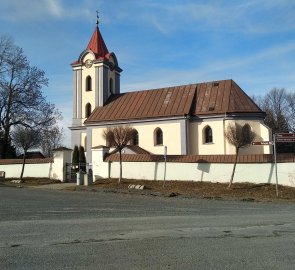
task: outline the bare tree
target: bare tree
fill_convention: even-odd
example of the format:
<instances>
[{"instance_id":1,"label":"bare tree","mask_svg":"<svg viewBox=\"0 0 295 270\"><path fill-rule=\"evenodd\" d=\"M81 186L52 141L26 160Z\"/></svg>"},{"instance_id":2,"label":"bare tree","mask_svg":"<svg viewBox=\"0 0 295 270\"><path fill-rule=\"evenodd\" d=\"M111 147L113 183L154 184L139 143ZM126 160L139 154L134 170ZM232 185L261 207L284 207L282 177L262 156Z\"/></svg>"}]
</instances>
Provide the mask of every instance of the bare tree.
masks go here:
<instances>
[{"instance_id":1,"label":"bare tree","mask_svg":"<svg viewBox=\"0 0 295 270\"><path fill-rule=\"evenodd\" d=\"M289 125L289 131L295 133L295 91L289 93L287 99L289 115L288 123Z\"/></svg>"},{"instance_id":2,"label":"bare tree","mask_svg":"<svg viewBox=\"0 0 295 270\"><path fill-rule=\"evenodd\" d=\"M2 73L3 74L5 70L6 66L5 64L9 58L12 52L13 47L13 43L11 38L5 35L1 35L3 36L0 36L0 78Z\"/></svg>"},{"instance_id":3,"label":"bare tree","mask_svg":"<svg viewBox=\"0 0 295 270\"><path fill-rule=\"evenodd\" d=\"M31 66L27 58L24 54L22 49L15 45L10 39L1 36L0 41L0 128L3 132L3 149L2 158L6 157L7 150L12 129L17 126L25 126L39 129L40 130L50 127L56 124L57 120L60 119L60 114L53 104L47 102L41 91L42 87L47 86L48 81L43 70L38 69L37 67Z\"/></svg>"},{"instance_id":4,"label":"bare tree","mask_svg":"<svg viewBox=\"0 0 295 270\"><path fill-rule=\"evenodd\" d=\"M283 88L272 88L266 95L262 97L254 97L255 100L261 108L262 110L266 112L266 116L265 121L266 125L270 127L274 133L282 133L295 132L295 92L288 91ZM277 143L277 152L295 152L295 144L281 143Z\"/></svg>"},{"instance_id":5,"label":"bare tree","mask_svg":"<svg viewBox=\"0 0 295 270\"><path fill-rule=\"evenodd\" d=\"M62 142L64 135L64 133L63 128L61 128L56 125L55 126L46 128L43 130L42 131L42 136L41 147L43 154L47 157L52 157L52 150L61 146L62 146Z\"/></svg>"},{"instance_id":6,"label":"bare tree","mask_svg":"<svg viewBox=\"0 0 295 270\"><path fill-rule=\"evenodd\" d=\"M41 139L40 132L31 128L18 126L13 130L12 139L13 137L13 142L16 147L23 152L23 160L22 169L20 177L20 180L23 181L23 175L25 166L27 150L38 147L41 141Z\"/></svg>"},{"instance_id":7,"label":"bare tree","mask_svg":"<svg viewBox=\"0 0 295 270\"><path fill-rule=\"evenodd\" d=\"M236 166L238 158L239 150L246 147L250 145L254 139L256 135L251 129L250 125L246 123L242 126L237 123L233 123L235 124L229 124L225 133L225 136L229 143L233 145L235 148L235 161L230 181L228 187L229 188L230 188L233 182Z\"/></svg>"},{"instance_id":8,"label":"bare tree","mask_svg":"<svg viewBox=\"0 0 295 270\"><path fill-rule=\"evenodd\" d=\"M132 140L134 135L135 129L129 126L117 126L115 127L111 127L104 130L103 134L103 138L106 139L107 145L115 148L119 152L120 170L119 183L121 182L122 176L122 151L123 149Z\"/></svg>"},{"instance_id":9,"label":"bare tree","mask_svg":"<svg viewBox=\"0 0 295 270\"><path fill-rule=\"evenodd\" d=\"M254 99L259 106L260 106L262 110L266 112L266 117L265 122L268 126L272 128L273 132L277 133L278 132L284 132L295 131L295 122L294 118L295 114L295 92L288 91L283 88L272 88L264 97L259 96L255 96Z\"/></svg>"}]
</instances>

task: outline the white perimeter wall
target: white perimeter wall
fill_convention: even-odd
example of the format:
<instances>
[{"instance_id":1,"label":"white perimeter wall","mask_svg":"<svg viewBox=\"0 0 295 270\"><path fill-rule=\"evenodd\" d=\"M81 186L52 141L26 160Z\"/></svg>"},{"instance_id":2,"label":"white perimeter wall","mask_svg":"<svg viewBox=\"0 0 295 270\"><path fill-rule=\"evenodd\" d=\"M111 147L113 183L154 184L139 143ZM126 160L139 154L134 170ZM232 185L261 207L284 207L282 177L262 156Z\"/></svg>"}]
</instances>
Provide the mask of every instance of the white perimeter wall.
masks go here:
<instances>
[{"instance_id":1,"label":"white perimeter wall","mask_svg":"<svg viewBox=\"0 0 295 270\"><path fill-rule=\"evenodd\" d=\"M43 163L41 164L26 164L25 166L24 173L23 177L39 177L41 178L45 177L46 178L50 177L50 174L52 170L52 163ZM22 164L11 164L7 165L0 165L0 171L5 171L5 177L8 178L19 178L21 173L22 168Z\"/></svg>"},{"instance_id":2,"label":"white perimeter wall","mask_svg":"<svg viewBox=\"0 0 295 270\"><path fill-rule=\"evenodd\" d=\"M229 182L233 167L233 164L215 163L167 163L166 172L166 180L206 181L215 182ZM238 162L234 178L234 182L270 183L275 184L275 164L267 163L251 164L251 163L244 164ZM163 180L164 176L164 163L150 162L123 162L123 178L154 180ZM278 163L278 178L279 184L295 187L295 163ZM97 166L94 166L94 178L96 174L96 171L100 176L106 177L117 178L119 177L119 162L111 162L108 166L101 164L99 171L97 171Z\"/></svg>"},{"instance_id":3,"label":"white perimeter wall","mask_svg":"<svg viewBox=\"0 0 295 270\"><path fill-rule=\"evenodd\" d=\"M23 177L32 177L49 178L62 181L62 182L66 180L66 176L65 171L66 163L71 163L71 149L66 149L68 150L54 151L53 156L54 162L40 163L36 163L32 164L28 163L25 164L24 173ZM22 164L4 164L6 165L0 164L0 171L5 171L5 178L19 178L21 174ZM32 162L32 160L29 161Z\"/></svg>"}]
</instances>

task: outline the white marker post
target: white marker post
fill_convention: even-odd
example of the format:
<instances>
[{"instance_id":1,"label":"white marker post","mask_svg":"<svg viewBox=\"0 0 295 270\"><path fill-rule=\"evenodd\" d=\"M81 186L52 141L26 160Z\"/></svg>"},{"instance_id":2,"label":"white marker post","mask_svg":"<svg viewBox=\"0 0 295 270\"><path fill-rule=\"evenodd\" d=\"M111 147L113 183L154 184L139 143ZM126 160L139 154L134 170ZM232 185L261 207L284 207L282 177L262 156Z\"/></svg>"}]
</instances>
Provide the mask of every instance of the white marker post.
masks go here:
<instances>
[{"instance_id":1,"label":"white marker post","mask_svg":"<svg viewBox=\"0 0 295 270\"><path fill-rule=\"evenodd\" d=\"M276 197L280 196L279 195L278 184L278 177L277 162L276 147L276 136L277 135L273 134L273 139L274 145L273 143L274 148L273 152L274 151L275 168L276 178Z\"/></svg>"},{"instance_id":2,"label":"white marker post","mask_svg":"<svg viewBox=\"0 0 295 270\"><path fill-rule=\"evenodd\" d=\"M276 134L273 134L273 141L258 141L252 142L252 145L257 146L273 145L273 152L275 165L276 179L276 194L277 198L279 196L278 183L278 179L277 164L276 147Z\"/></svg>"},{"instance_id":3,"label":"white marker post","mask_svg":"<svg viewBox=\"0 0 295 270\"><path fill-rule=\"evenodd\" d=\"M275 164L276 174L276 191L277 197L279 196L278 185L278 177L277 162L276 145L277 142L284 143L295 143L295 133L278 133L273 135L274 145Z\"/></svg>"},{"instance_id":4,"label":"white marker post","mask_svg":"<svg viewBox=\"0 0 295 270\"><path fill-rule=\"evenodd\" d=\"M164 167L164 177L163 188L165 186L166 172L166 168L167 154L167 146L164 146L164 162L165 160Z\"/></svg>"}]
</instances>

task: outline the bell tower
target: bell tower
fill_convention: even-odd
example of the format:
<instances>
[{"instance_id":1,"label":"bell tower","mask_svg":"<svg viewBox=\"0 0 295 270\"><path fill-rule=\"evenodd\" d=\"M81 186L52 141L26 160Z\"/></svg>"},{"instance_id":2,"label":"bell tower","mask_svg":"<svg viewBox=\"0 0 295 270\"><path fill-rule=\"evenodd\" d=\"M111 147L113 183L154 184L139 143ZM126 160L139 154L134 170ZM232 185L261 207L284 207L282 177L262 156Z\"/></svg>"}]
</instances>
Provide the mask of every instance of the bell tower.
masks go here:
<instances>
[{"instance_id":1,"label":"bell tower","mask_svg":"<svg viewBox=\"0 0 295 270\"><path fill-rule=\"evenodd\" d=\"M85 50L79 56L78 60L71 64L73 72L73 113L71 131L72 129L72 148L75 144L82 145L86 148L86 143L83 138L86 136L86 127L83 122L88 118L96 107L104 106L109 97L113 94L120 94L120 74L122 70L119 65L115 54L108 51L108 49L100 32L99 26L98 15L97 17L96 25L92 36Z\"/></svg>"}]
</instances>

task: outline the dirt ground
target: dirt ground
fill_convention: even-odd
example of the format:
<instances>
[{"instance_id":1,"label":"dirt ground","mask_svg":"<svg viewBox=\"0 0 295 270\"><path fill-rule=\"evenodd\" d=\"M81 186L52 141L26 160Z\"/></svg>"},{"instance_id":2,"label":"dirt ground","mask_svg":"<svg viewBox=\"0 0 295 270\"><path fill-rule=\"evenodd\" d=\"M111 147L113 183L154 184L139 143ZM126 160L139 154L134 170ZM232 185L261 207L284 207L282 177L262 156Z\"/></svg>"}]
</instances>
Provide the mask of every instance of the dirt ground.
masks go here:
<instances>
[{"instance_id":1,"label":"dirt ground","mask_svg":"<svg viewBox=\"0 0 295 270\"><path fill-rule=\"evenodd\" d=\"M235 183L234 183L231 189L227 189L228 183L222 183L201 182L183 181L166 181L164 186L162 181L139 180L123 179L119 185L118 179L102 179L89 186L75 186L66 189L70 191L107 191L118 192L143 193L148 195L165 196L169 197L180 196L184 196L211 199L222 199L226 200L233 199L248 201L295 201L295 188L283 186L279 186L279 198L276 197L276 185L268 184ZM60 182L51 180L46 178L42 179L31 179L27 178L24 183L20 185L24 187L28 186L55 184ZM129 184L138 185L144 185L144 189L143 191L131 189L133 190L128 189ZM19 184L14 184L7 180L6 180L4 185L13 186L19 186Z\"/></svg>"},{"instance_id":2,"label":"dirt ground","mask_svg":"<svg viewBox=\"0 0 295 270\"><path fill-rule=\"evenodd\" d=\"M91 188L93 191L103 189L118 190L128 190L128 186L131 184L140 185L144 185L146 190L151 191L153 193L170 197L182 195L186 196L211 199L238 199L247 201L265 201L282 200L295 201L295 188L283 186L279 186L279 198L276 197L276 189L275 185L267 184L234 183L231 189L227 189L228 183L195 182L185 181L166 181L163 188L163 181L134 180L124 179L118 185L118 179L105 179L97 181L92 185L86 188ZM77 189L81 189L79 186Z\"/></svg>"},{"instance_id":3,"label":"dirt ground","mask_svg":"<svg viewBox=\"0 0 295 270\"><path fill-rule=\"evenodd\" d=\"M17 183L13 183L10 181L15 180L19 180L17 179L5 179L5 181L3 183L4 185L9 186L17 186L21 185L25 187L25 186L29 186L44 185L60 183L60 181L53 180L48 178L23 178L24 182L19 184Z\"/></svg>"}]
</instances>

